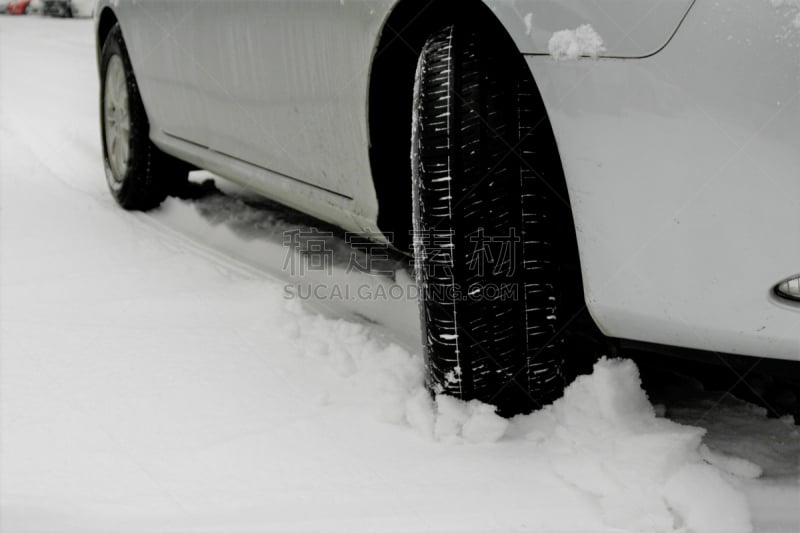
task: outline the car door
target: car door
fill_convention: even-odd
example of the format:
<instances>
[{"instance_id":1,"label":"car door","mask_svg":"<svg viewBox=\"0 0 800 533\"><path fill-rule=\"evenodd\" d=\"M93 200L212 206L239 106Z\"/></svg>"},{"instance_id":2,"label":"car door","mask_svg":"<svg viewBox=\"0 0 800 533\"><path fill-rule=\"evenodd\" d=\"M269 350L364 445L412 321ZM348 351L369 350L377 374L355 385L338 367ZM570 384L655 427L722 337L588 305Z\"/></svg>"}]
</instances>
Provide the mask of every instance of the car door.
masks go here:
<instances>
[{"instance_id":1,"label":"car door","mask_svg":"<svg viewBox=\"0 0 800 533\"><path fill-rule=\"evenodd\" d=\"M188 2L185 27L192 31L179 46L192 53L188 60L196 66L180 65L197 86L188 88L187 107L202 102L195 114L207 123L208 144L214 151L344 196L351 196L350 184L362 180L369 171L367 122L366 111L370 62L383 19L393 2L389 0L242 0L234 2L208 1Z\"/></svg>"},{"instance_id":2,"label":"car door","mask_svg":"<svg viewBox=\"0 0 800 533\"><path fill-rule=\"evenodd\" d=\"M115 4L115 6L140 90L150 119L150 126L165 134L203 146L208 146L211 138L212 123L207 112L208 105L205 87L209 75L202 57L198 53L197 43L204 38L195 26L194 11L207 2L200 0L165 0L145 2L130 0Z\"/></svg>"}]
</instances>

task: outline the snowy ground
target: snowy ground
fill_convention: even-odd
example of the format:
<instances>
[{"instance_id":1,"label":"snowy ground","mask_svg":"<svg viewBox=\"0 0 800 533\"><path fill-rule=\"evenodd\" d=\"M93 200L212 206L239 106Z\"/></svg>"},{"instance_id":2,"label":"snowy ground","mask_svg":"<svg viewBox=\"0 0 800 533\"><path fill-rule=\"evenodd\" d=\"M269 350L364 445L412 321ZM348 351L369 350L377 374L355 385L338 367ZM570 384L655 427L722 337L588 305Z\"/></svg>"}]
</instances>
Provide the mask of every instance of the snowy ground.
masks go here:
<instances>
[{"instance_id":1,"label":"snowy ground","mask_svg":"<svg viewBox=\"0 0 800 533\"><path fill-rule=\"evenodd\" d=\"M604 361L569 389L564 398L543 412L506 423L481 406L439 399L435 405L422 391L414 302L301 303L285 300L283 263L282 230L313 223L266 204L249 208L238 190L192 202L170 199L163 209L148 215L121 212L107 193L100 161L96 71L90 21L0 17L0 528L4 532L31 531L539 531L543 532L664 531L799 531L800 522L800 432L790 419L766 418L766 411L724 394L678 381L655 409L639 386L637 367L628 361ZM386 286L408 281L402 268L393 280L338 271L338 281Z\"/></svg>"}]
</instances>

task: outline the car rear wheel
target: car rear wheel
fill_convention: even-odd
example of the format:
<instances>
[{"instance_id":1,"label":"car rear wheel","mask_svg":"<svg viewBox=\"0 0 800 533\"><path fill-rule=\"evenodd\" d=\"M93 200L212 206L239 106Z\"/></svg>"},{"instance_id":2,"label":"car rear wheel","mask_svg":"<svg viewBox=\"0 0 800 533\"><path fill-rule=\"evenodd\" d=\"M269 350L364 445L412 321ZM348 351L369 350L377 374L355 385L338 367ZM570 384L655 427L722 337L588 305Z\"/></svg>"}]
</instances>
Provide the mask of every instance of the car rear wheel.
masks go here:
<instances>
[{"instance_id":1,"label":"car rear wheel","mask_svg":"<svg viewBox=\"0 0 800 533\"><path fill-rule=\"evenodd\" d=\"M108 184L114 198L123 208L131 210L147 210L157 207L169 193L184 184L188 180L189 165L162 152L150 141L149 132L150 128L119 25L115 25L108 34L101 52L101 129L105 172Z\"/></svg>"},{"instance_id":2,"label":"car rear wheel","mask_svg":"<svg viewBox=\"0 0 800 533\"><path fill-rule=\"evenodd\" d=\"M421 289L421 313L429 386L433 392L452 395L465 400L478 399L497 406L500 414L508 416L537 409L560 396L567 381L564 369L565 342L560 330L568 312L562 298L564 279L558 242L561 234L575 231L562 225L564 204L536 167L542 148L535 143L543 120L535 111L536 86L519 55L498 52L493 39L468 25L448 26L428 39L419 59L415 84L412 153L415 264L417 281Z\"/></svg>"}]
</instances>

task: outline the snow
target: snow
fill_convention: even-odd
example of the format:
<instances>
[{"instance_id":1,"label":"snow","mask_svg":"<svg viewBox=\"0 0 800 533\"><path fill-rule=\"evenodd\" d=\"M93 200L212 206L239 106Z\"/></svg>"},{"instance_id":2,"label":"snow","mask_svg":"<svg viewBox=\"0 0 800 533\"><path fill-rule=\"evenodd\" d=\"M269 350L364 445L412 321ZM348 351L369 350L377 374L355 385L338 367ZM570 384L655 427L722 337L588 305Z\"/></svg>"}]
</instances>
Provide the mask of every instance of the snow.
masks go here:
<instances>
[{"instance_id":1,"label":"snow","mask_svg":"<svg viewBox=\"0 0 800 533\"><path fill-rule=\"evenodd\" d=\"M523 22L525 26L526 30L526 35L530 36L533 29L533 13L527 13L523 18Z\"/></svg>"},{"instance_id":2,"label":"snow","mask_svg":"<svg viewBox=\"0 0 800 533\"><path fill-rule=\"evenodd\" d=\"M777 8L784 7L793 7L800 8L800 0L769 0L772 5Z\"/></svg>"},{"instance_id":3,"label":"snow","mask_svg":"<svg viewBox=\"0 0 800 533\"><path fill-rule=\"evenodd\" d=\"M772 6L785 16L789 21L789 28L800 29L800 0L769 0Z\"/></svg>"},{"instance_id":4,"label":"snow","mask_svg":"<svg viewBox=\"0 0 800 533\"><path fill-rule=\"evenodd\" d=\"M548 50L552 58L560 61L577 59L582 56L587 56L593 58L597 58L605 49L601 36L588 24L584 24L573 30L562 30L554 33L550 39L548 45Z\"/></svg>"},{"instance_id":5,"label":"snow","mask_svg":"<svg viewBox=\"0 0 800 533\"><path fill-rule=\"evenodd\" d=\"M719 472L707 465L699 464L691 464L682 468L668 480L665 489L665 498L674 513L678 514L681 525L687 530L698 532L743 533L752 531L745 496L723 479Z\"/></svg>"},{"instance_id":6,"label":"snow","mask_svg":"<svg viewBox=\"0 0 800 533\"><path fill-rule=\"evenodd\" d=\"M415 302L323 302L286 298L286 283L316 283L317 277L287 278L283 268L282 230L314 224L219 182L226 193L191 201L171 199L154 214L127 213L117 208L106 190L99 150L96 71L90 21L0 17L0 486L0 531L65 531L390 531L693 532L798 531L800 435L796 426L741 401L681 388L655 408L641 387L637 367L629 360L604 359L570 386L561 400L537 413L505 421L486 405L426 393ZM332 236L336 268L328 282L368 283L386 288L411 281L404 268L391 277L342 272L343 240Z\"/></svg>"},{"instance_id":7,"label":"snow","mask_svg":"<svg viewBox=\"0 0 800 533\"><path fill-rule=\"evenodd\" d=\"M699 447L700 456L708 463L717 467L721 470L732 475L743 478L754 479L759 478L763 473L763 469L758 465L749 460L719 452L712 451L707 445L704 444Z\"/></svg>"},{"instance_id":8,"label":"snow","mask_svg":"<svg viewBox=\"0 0 800 533\"><path fill-rule=\"evenodd\" d=\"M567 482L595 498L608 524L631 531L672 531L686 523L695 533L716 531L737 532L750 531L750 522L743 495L714 468L704 463L699 450L705 431L701 428L683 425L658 417L639 384L638 370L631 361L602 359L595 367L592 375L579 377L553 405L531 415L516 418L513 423L538 444L537 452L550 455L554 471ZM704 498L681 498L688 487L705 492ZM725 522L721 522L725 509L742 509L726 515Z\"/></svg>"}]
</instances>

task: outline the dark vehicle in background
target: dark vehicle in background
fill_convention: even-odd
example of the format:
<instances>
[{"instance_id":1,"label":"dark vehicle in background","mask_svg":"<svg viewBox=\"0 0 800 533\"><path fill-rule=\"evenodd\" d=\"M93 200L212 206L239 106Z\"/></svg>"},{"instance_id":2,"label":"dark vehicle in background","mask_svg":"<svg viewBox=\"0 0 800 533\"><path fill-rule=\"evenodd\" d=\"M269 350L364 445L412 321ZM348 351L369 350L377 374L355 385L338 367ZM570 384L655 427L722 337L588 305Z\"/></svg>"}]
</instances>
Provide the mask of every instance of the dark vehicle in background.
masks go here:
<instances>
[{"instance_id":1,"label":"dark vehicle in background","mask_svg":"<svg viewBox=\"0 0 800 533\"><path fill-rule=\"evenodd\" d=\"M42 13L46 15L62 17L73 17L72 0L43 0L43 4Z\"/></svg>"}]
</instances>

